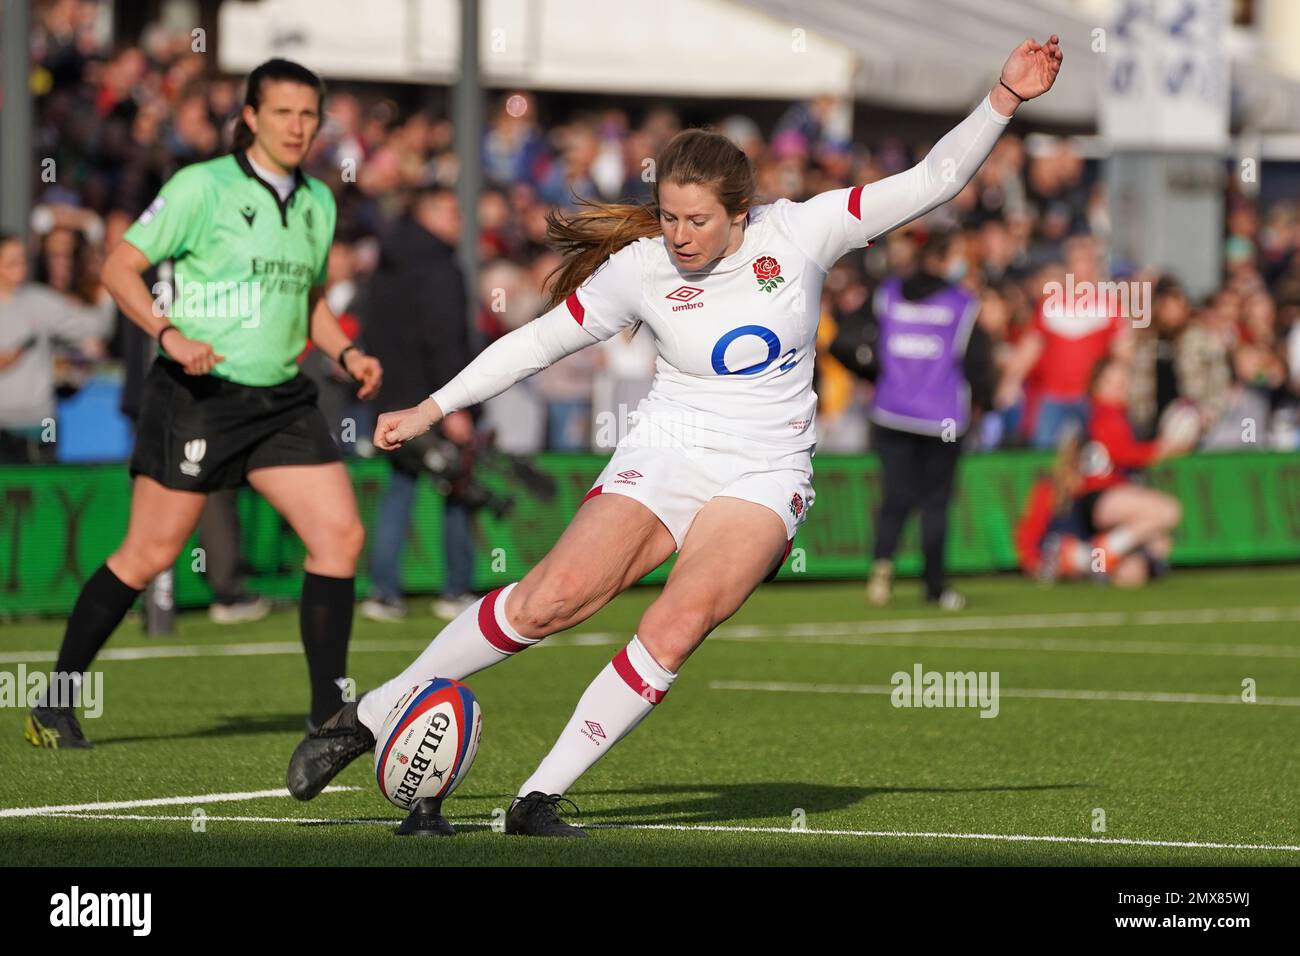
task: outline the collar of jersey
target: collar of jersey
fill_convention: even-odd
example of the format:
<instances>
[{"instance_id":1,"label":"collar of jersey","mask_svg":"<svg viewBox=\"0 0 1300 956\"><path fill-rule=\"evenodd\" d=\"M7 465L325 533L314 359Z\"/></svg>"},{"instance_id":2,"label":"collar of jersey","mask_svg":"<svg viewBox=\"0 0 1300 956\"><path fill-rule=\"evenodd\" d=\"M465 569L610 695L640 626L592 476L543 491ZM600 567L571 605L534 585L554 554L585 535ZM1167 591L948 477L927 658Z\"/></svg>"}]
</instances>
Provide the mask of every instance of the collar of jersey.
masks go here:
<instances>
[{"instance_id":1,"label":"collar of jersey","mask_svg":"<svg viewBox=\"0 0 1300 956\"><path fill-rule=\"evenodd\" d=\"M273 185L260 177L252 167L244 151L240 150L233 153L236 162L245 175L253 179L267 190L275 202L280 213L282 224L287 226L287 212L299 188L305 186L305 177L300 168L296 166L293 171L293 188L288 196L281 200L278 192Z\"/></svg>"}]
</instances>

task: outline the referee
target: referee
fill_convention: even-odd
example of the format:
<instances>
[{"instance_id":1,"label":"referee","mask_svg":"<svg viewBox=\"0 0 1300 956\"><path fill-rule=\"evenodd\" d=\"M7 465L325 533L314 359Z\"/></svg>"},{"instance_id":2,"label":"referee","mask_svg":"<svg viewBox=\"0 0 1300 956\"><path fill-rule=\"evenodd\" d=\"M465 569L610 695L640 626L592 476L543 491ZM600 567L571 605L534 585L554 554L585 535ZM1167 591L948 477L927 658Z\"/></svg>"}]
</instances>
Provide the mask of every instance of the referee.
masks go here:
<instances>
[{"instance_id":1,"label":"referee","mask_svg":"<svg viewBox=\"0 0 1300 956\"><path fill-rule=\"evenodd\" d=\"M322 296L337 210L328 187L298 170L321 124L323 86L316 74L293 62L273 58L251 72L231 154L179 170L130 229L103 266L102 279L125 315L156 340L159 354L145 380L136 443L129 467L134 489L126 538L86 582L69 617L55 670L72 676L84 673L147 583L174 563L197 522L208 493L249 484L267 499L303 540L307 552L299 622L311 683L310 729L338 709L353 612L355 567L365 539L350 482L317 401L317 387L299 372L296 361L308 339L358 380L360 399L375 394L382 377L380 363L350 343ZM68 700L43 700L28 716L24 736L39 747L83 749L89 747ZM175 263L171 316L161 315L141 274L164 259Z\"/></svg>"}]
</instances>

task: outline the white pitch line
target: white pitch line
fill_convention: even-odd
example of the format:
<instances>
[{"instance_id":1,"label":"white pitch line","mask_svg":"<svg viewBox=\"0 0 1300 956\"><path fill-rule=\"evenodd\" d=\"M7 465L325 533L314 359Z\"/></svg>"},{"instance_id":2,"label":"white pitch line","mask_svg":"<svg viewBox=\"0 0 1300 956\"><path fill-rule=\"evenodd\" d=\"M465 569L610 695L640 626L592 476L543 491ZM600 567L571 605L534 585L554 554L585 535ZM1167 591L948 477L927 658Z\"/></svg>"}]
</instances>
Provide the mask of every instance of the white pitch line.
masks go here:
<instances>
[{"instance_id":1,"label":"white pitch line","mask_svg":"<svg viewBox=\"0 0 1300 956\"><path fill-rule=\"evenodd\" d=\"M127 809L161 806L193 805L245 801L266 798L290 797L290 792L285 788L269 790L206 794L120 801L108 801L78 804L35 807L8 808L0 809L0 818L11 817L26 817L94 810ZM328 786L322 792L352 791L360 788L347 786Z\"/></svg>"},{"instance_id":2,"label":"white pitch line","mask_svg":"<svg viewBox=\"0 0 1300 956\"><path fill-rule=\"evenodd\" d=\"M256 643L197 645L158 645L105 649L96 658L101 661L134 661L181 658L302 654L301 642L261 642ZM380 652L423 649L428 642L421 639L380 641L356 641L349 648L350 653L365 652ZM55 651L34 650L16 652L0 653L0 664L53 660L58 659Z\"/></svg>"},{"instance_id":3,"label":"white pitch line","mask_svg":"<svg viewBox=\"0 0 1300 956\"><path fill-rule=\"evenodd\" d=\"M301 642L251 642L238 644L160 645L106 649L97 656L96 661L141 661L186 658L298 655L302 653ZM351 642L348 653L419 651L427 647L430 639L412 638L383 641L365 640ZM616 641L626 643L627 635L597 632L574 635L561 642L545 642L539 646L559 646L602 645ZM57 660L57 652L49 649L0 653L0 664L48 661Z\"/></svg>"},{"instance_id":4,"label":"white pitch line","mask_svg":"<svg viewBox=\"0 0 1300 956\"><path fill-rule=\"evenodd\" d=\"M633 824L593 824L590 829L628 829L766 833L889 838L917 838L1089 844L1094 845L1123 845L1207 849L1234 849L1300 852L1300 845L1235 844L1193 841L1171 841L1121 838L1099 838L1014 834L999 834L854 830L846 829L824 829L792 830L788 827L753 827L709 825Z\"/></svg>"},{"instance_id":5,"label":"white pitch line","mask_svg":"<svg viewBox=\"0 0 1300 956\"><path fill-rule=\"evenodd\" d=\"M1269 623L1300 621L1300 607L1220 608L1134 612L1118 611L974 616L970 615L867 621L798 623L777 627L734 625L724 625L716 631L736 637L777 635L784 636L851 635L996 630L1081 628L1125 626L1156 626L1174 624Z\"/></svg>"},{"instance_id":6,"label":"white pitch line","mask_svg":"<svg viewBox=\"0 0 1300 956\"><path fill-rule=\"evenodd\" d=\"M349 824L396 825L402 822L400 818L377 819L354 818L287 817L214 815L205 813L202 819L206 822L281 823L314 824ZM180 821L191 822L196 818L192 815L160 815L72 812L50 812L39 814L40 817L95 820L166 821Z\"/></svg>"},{"instance_id":7,"label":"white pitch line","mask_svg":"<svg viewBox=\"0 0 1300 956\"><path fill-rule=\"evenodd\" d=\"M797 635L777 636L755 636L715 633L710 639L716 641L836 645L841 646L904 647L968 650L996 650L1120 654L1300 659L1300 646L1245 644L1203 644L1180 642L1141 641L1056 638L976 637L932 637L924 635L890 635L829 634L806 632Z\"/></svg>"},{"instance_id":8,"label":"white pitch line","mask_svg":"<svg viewBox=\"0 0 1300 956\"><path fill-rule=\"evenodd\" d=\"M1067 638L937 637L932 632L1118 627L1271 623L1300 620L1300 607L1273 607L1134 612L1100 612L900 619L877 621L815 622L777 626L723 625L710 636L712 641L789 641L843 645L961 649L1278 658L1300 658L1300 646L1280 645L1071 639ZM234 644L158 645L106 649L97 658L102 661L137 661L183 658L254 656L302 654L300 642L255 642ZM626 643L626 632L586 632L556 636L540 643L539 647L603 646ZM421 638L386 640L356 640L349 647L351 654L421 650L429 643ZM54 650L31 650L0 653L0 664L53 661L58 657Z\"/></svg>"},{"instance_id":9,"label":"white pitch line","mask_svg":"<svg viewBox=\"0 0 1300 956\"><path fill-rule=\"evenodd\" d=\"M1300 845L1242 844L1199 841L1178 841L1124 838L1098 838L1044 835L965 833L929 831L876 831L849 829L817 829L795 830L785 827L667 824L594 824L585 825L583 829L695 832L786 834L802 837L825 836L901 839L941 839L1013 842L1037 842L1071 844L1206 849L1222 849L1300 852ZM397 818L375 819L259 817L204 815L205 822L237 822L303 824L372 825L394 826L400 822ZM49 813L44 816L76 819L193 822L191 815L92 814L88 813ZM489 823L452 820L456 827L491 828Z\"/></svg>"},{"instance_id":10,"label":"white pitch line","mask_svg":"<svg viewBox=\"0 0 1300 956\"><path fill-rule=\"evenodd\" d=\"M1220 695L1188 693L1053 689L999 689L999 697L1042 699L1145 702L1209 704L1236 704L1244 706L1269 706L1300 707L1300 698L1288 697L1260 697L1252 704L1246 704L1237 694ZM775 682L732 681L715 680L709 682L709 689L721 690L889 696L897 689L891 685L860 685Z\"/></svg>"}]
</instances>

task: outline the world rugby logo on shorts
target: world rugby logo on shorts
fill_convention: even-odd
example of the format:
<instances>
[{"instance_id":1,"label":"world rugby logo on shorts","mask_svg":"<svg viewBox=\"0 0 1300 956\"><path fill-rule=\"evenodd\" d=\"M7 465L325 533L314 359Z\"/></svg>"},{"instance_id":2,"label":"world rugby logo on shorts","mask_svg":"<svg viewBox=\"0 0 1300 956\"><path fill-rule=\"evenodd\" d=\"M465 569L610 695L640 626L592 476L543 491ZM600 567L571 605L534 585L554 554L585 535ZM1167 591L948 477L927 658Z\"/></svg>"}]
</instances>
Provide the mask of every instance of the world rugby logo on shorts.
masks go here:
<instances>
[{"instance_id":1,"label":"world rugby logo on shorts","mask_svg":"<svg viewBox=\"0 0 1300 956\"><path fill-rule=\"evenodd\" d=\"M181 471L186 475L192 477L197 476L201 469L200 464L206 452L206 439L193 439L185 443L184 448L185 461L180 464Z\"/></svg>"}]
</instances>

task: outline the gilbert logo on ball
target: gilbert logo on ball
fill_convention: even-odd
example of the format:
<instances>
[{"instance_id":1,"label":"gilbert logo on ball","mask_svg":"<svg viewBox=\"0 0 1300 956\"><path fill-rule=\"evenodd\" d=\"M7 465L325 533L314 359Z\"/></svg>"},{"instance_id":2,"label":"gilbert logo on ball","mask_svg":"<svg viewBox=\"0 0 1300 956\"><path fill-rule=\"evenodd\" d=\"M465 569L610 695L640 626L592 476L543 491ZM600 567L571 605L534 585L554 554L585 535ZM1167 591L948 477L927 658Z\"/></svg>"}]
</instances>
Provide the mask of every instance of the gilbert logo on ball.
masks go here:
<instances>
[{"instance_id":1,"label":"gilbert logo on ball","mask_svg":"<svg viewBox=\"0 0 1300 956\"><path fill-rule=\"evenodd\" d=\"M439 678L421 683L402 696L385 719L376 747L375 772L380 791L391 803L408 810L418 799L446 797L463 781L474 761L482 730L481 709L472 691L459 681Z\"/></svg>"}]
</instances>

